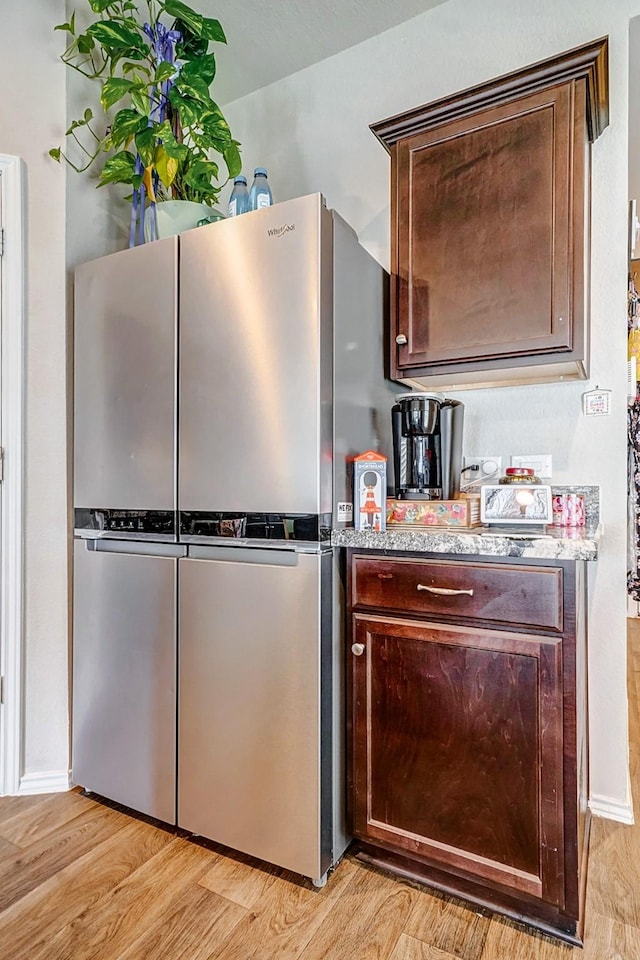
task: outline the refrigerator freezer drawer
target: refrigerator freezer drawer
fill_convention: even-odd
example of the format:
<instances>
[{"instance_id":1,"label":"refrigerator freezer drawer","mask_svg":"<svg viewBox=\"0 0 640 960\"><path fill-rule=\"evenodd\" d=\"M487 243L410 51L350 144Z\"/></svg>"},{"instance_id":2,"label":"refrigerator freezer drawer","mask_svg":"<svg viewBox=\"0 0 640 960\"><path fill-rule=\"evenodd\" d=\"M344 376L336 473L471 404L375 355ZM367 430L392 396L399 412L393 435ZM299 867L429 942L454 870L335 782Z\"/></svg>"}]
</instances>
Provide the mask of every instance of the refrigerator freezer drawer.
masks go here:
<instances>
[{"instance_id":1,"label":"refrigerator freezer drawer","mask_svg":"<svg viewBox=\"0 0 640 960\"><path fill-rule=\"evenodd\" d=\"M175 633L177 558L126 552L126 544L118 543L119 553L87 549L85 540L75 542L72 771L75 783L142 813L175 824L176 712L176 640Z\"/></svg>"},{"instance_id":2,"label":"refrigerator freezer drawer","mask_svg":"<svg viewBox=\"0 0 640 960\"><path fill-rule=\"evenodd\" d=\"M229 550L230 559L180 559L178 778L178 822L181 827L235 849L312 878L320 878L331 863L331 817L330 616L323 616L323 606L330 615L331 556L242 550L247 560L234 560L237 551Z\"/></svg>"}]
</instances>

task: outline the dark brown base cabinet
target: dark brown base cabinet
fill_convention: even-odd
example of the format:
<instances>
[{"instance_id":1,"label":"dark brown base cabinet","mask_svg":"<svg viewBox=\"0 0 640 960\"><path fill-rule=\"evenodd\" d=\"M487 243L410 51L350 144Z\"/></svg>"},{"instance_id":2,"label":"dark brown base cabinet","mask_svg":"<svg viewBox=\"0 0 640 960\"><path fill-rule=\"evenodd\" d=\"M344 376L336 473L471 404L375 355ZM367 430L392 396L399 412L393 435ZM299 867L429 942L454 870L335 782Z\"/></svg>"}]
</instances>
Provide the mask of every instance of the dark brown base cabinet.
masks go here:
<instances>
[{"instance_id":1,"label":"dark brown base cabinet","mask_svg":"<svg viewBox=\"0 0 640 960\"><path fill-rule=\"evenodd\" d=\"M351 636L347 655L350 692L350 819L359 858L515 918L573 943L580 943L588 845L584 562L464 558L444 561L441 557L348 550L348 583Z\"/></svg>"}]
</instances>

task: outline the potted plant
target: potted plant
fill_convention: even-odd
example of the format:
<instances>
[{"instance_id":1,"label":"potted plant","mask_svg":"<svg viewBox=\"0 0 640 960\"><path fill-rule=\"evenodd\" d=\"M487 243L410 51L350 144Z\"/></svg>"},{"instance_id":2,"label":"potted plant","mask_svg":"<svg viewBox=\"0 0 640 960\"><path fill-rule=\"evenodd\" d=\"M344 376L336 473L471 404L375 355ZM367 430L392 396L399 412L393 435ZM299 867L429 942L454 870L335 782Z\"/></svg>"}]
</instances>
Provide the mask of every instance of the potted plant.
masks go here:
<instances>
[{"instance_id":1,"label":"potted plant","mask_svg":"<svg viewBox=\"0 0 640 960\"><path fill-rule=\"evenodd\" d=\"M98 186L118 182L131 188L130 198L132 203L130 245L144 239L146 214L148 239L157 236L156 203L177 200L199 204L194 222L214 213L212 207L227 179L240 174L241 164L238 141L234 140L225 117L210 95L210 87L216 72L215 54L209 50L211 44L227 42L219 21L204 16L178 0L86 0L93 16L87 28L77 29L75 11L68 22L55 26L71 38L61 58L67 66L100 85L101 119L88 106L80 118L73 121L65 134L73 149L52 148L50 155L57 161L64 160L79 173L101 162ZM229 175L219 183L220 170L211 153L222 155Z\"/></svg>"}]
</instances>

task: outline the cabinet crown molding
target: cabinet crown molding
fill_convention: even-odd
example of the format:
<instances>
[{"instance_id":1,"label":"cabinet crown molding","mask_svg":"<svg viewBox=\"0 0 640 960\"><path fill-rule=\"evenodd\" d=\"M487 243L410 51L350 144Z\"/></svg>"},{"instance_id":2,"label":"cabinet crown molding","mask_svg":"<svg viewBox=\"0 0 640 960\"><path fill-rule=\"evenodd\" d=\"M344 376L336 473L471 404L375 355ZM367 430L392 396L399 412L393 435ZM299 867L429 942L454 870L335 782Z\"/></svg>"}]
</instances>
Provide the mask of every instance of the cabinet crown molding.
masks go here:
<instances>
[{"instance_id":1,"label":"cabinet crown molding","mask_svg":"<svg viewBox=\"0 0 640 960\"><path fill-rule=\"evenodd\" d=\"M400 140L444 123L462 118L477 112L562 83L585 80L587 129L590 142L596 140L609 123L608 76L608 38L604 37L514 72L402 113L370 125L370 129L388 151Z\"/></svg>"}]
</instances>

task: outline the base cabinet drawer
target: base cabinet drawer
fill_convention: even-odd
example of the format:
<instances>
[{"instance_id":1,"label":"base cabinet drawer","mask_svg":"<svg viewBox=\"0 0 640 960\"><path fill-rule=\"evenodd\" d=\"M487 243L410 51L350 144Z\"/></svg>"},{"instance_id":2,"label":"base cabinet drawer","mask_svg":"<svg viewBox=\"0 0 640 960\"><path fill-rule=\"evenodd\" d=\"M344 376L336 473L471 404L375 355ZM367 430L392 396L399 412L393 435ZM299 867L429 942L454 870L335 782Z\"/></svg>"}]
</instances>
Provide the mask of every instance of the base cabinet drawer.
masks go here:
<instances>
[{"instance_id":1,"label":"base cabinet drawer","mask_svg":"<svg viewBox=\"0 0 640 960\"><path fill-rule=\"evenodd\" d=\"M421 615L452 616L563 631L563 572L561 568L547 567L529 567L450 561L415 561L403 559L381 560L360 555L354 558L351 574L353 604L355 608L368 607Z\"/></svg>"}]
</instances>

